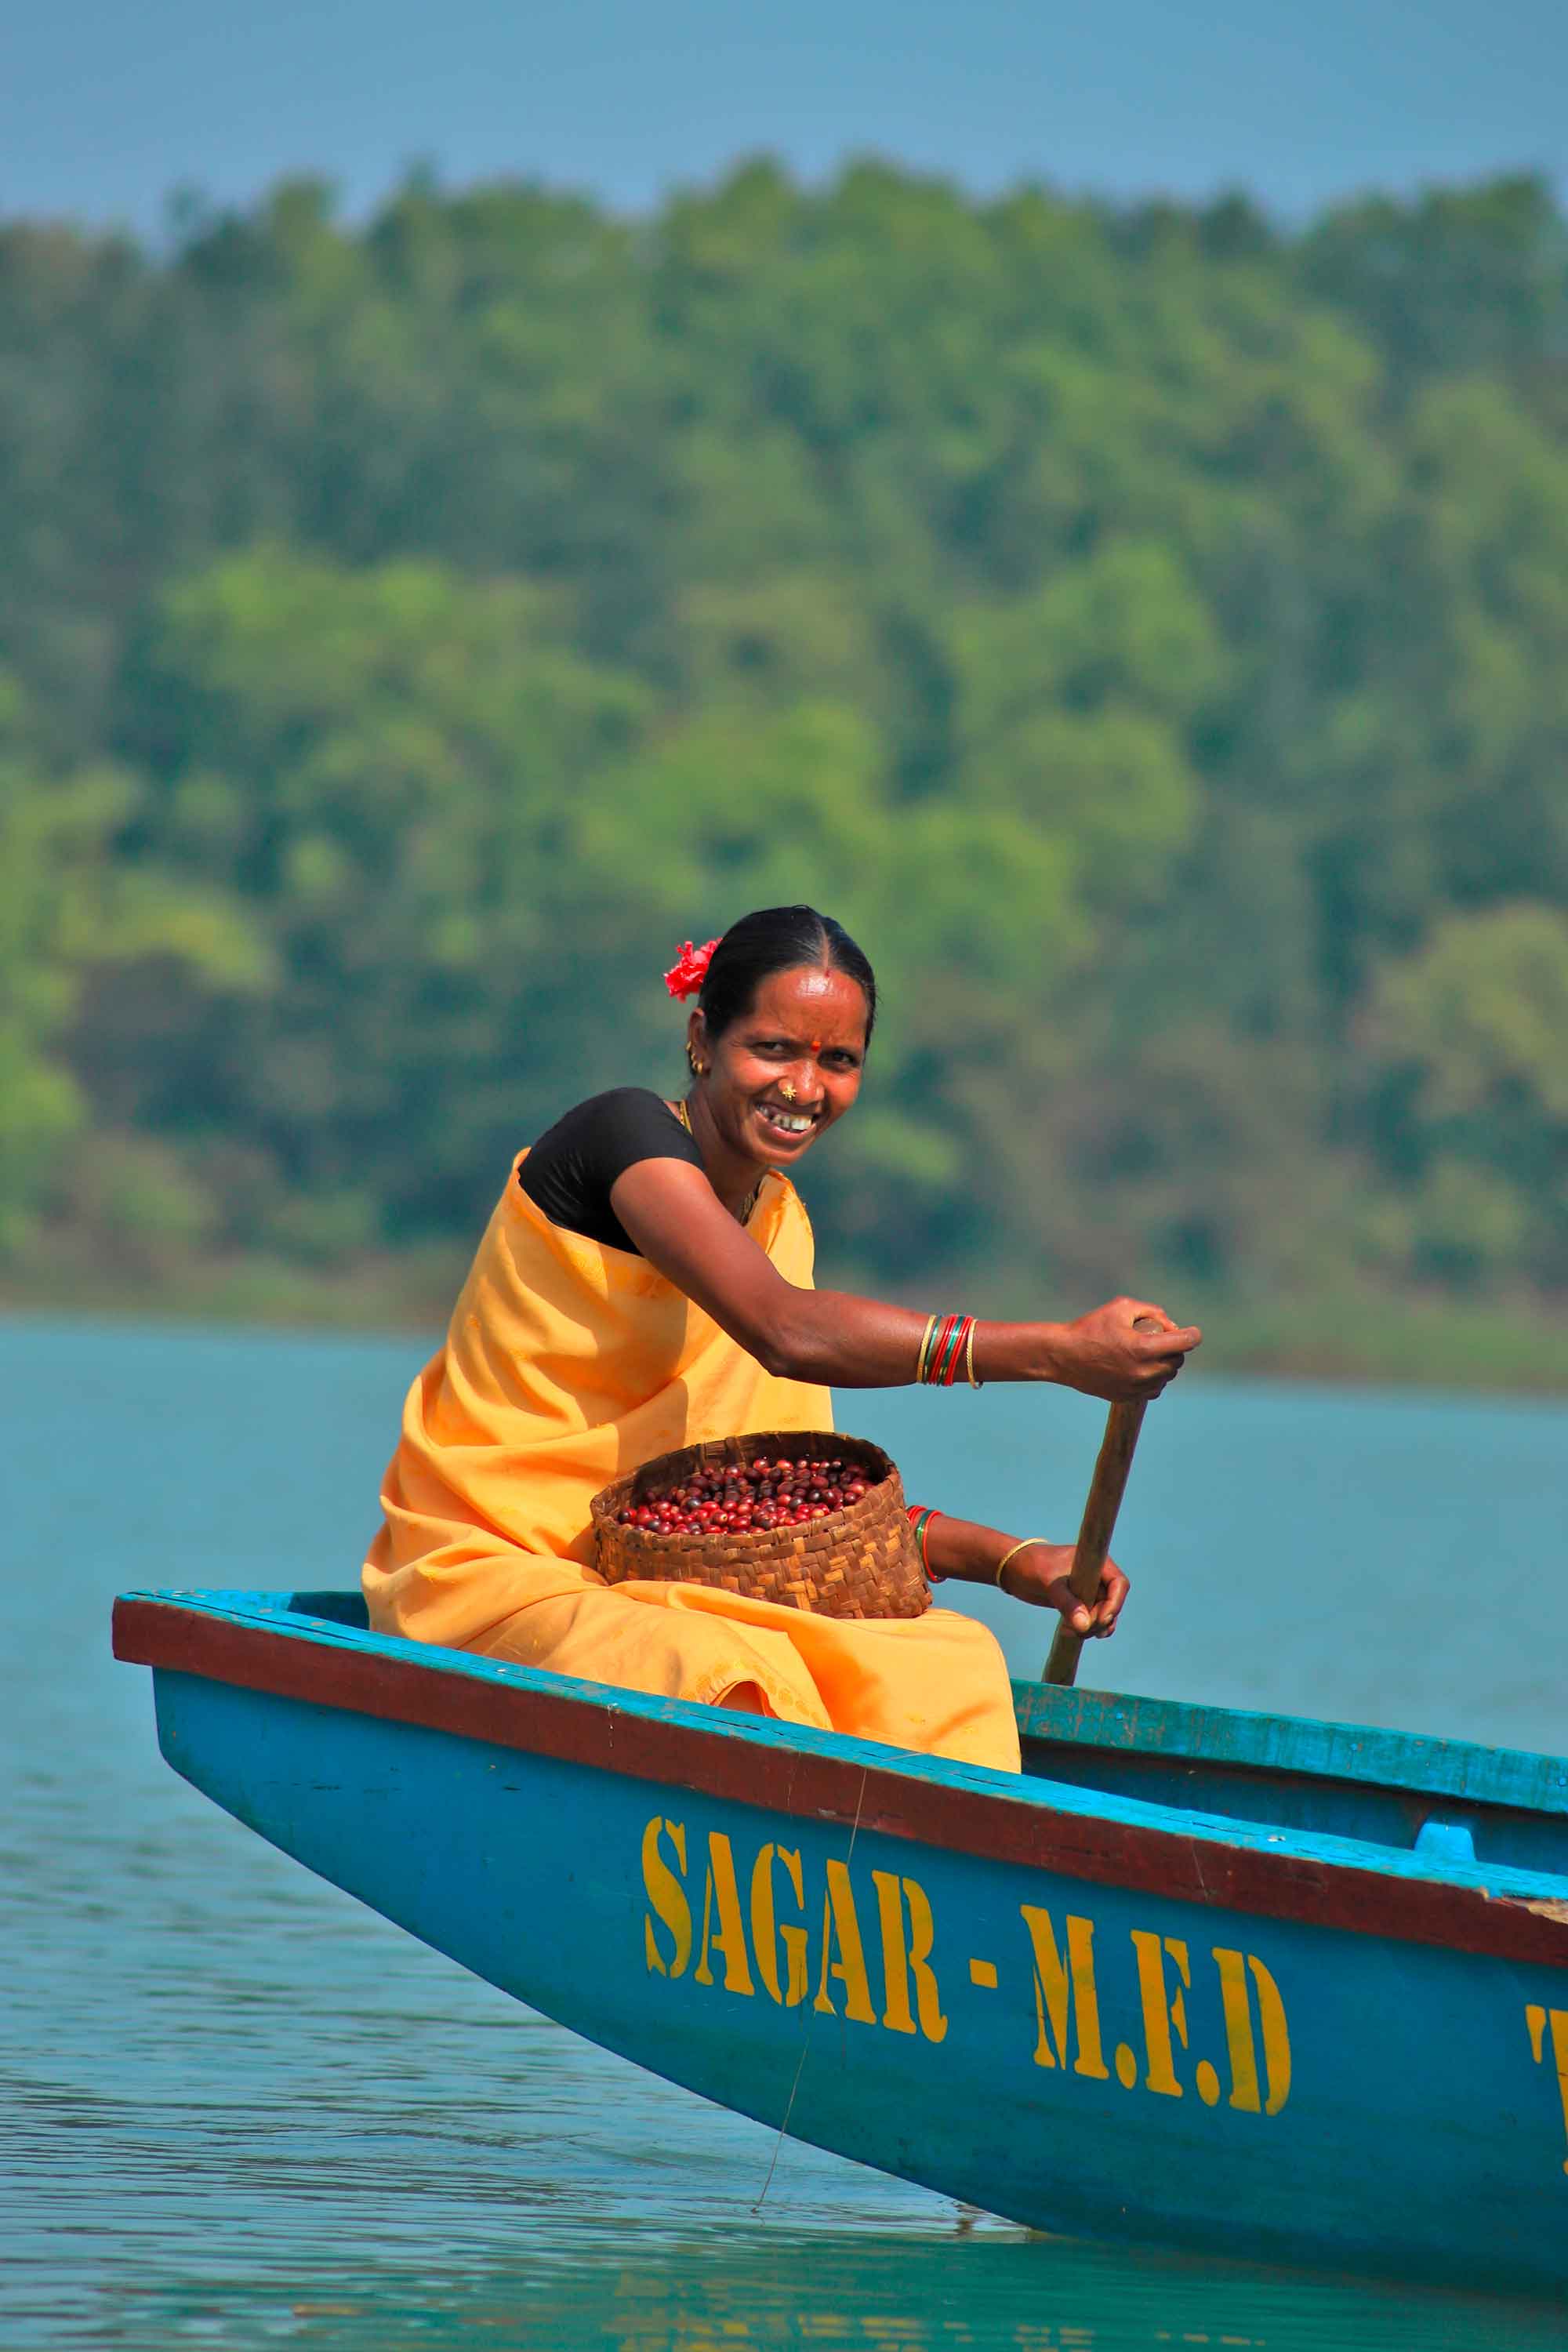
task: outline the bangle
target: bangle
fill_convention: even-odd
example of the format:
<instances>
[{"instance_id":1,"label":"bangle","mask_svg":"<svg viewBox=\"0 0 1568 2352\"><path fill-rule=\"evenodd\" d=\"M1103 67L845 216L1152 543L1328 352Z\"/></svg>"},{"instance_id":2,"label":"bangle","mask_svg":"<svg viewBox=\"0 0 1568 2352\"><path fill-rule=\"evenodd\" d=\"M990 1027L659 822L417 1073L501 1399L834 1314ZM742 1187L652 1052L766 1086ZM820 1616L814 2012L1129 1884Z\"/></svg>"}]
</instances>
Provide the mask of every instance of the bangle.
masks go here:
<instances>
[{"instance_id":1,"label":"bangle","mask_svg":"<svg viewBox=\"0 0 1568 2352\"><path fill-rule=\"evenodd\" d=\"M937 1335L928 1357L926 1379L930 1385L950 1385L952 1356L961 1318L953 1314L942 1318Z\"/></svg>"},{"instance_id":2,"label":"bangle","mask_svg":"<svg viewBox=\"0 0 1568 2352\"><path fill-rule=\"evenodd\" d=\"M1003 1573L1005 1568L1017 1554L1034 1545L1048 1546L1050 1538L1032 1538L1021 1539L1004 1554L994 1569L993 1580L1000 1589Z\"/></svg>"},{"instance_id":3,"label":"bangle","mask_svg":"<svg viewBox=\"0 0 1568 2352\"><path fill-rule=\"evenodd\" d=\"M930 1522L937 1515L934 1507L909 1506L908 1515L917 1545L922 1570L929 1583L945 1580L942 1572L932 1570L930 1566L927 1549L927 1539Z\"/></svg>"},{"instance_id":4,"label":"bangle","mask_svg":"<svg viewBox=\"0 0 1568 2352\"><path fill-rule=\"evenodd\" d=\"M928 1318L918 1353L915 1378L916 1384L922 1384L926 1379L928 1355L939 1318L933 1314Z\"/></svg>"},{"instance_id":5,"label":"bangle","mask_svg":"<svg viewBox=\"0 0 1568 2352\"><path fill-rule=\"evenodd\" d=\"M928 1322L917 1361L916 1383L950 1386L954 1382L961 1363L966 1363L971 1385L981 1385L973 1380L972 1357L974 1318L952 1313L939 1318L933 1315Z\"/></svg>"}]
</instances>

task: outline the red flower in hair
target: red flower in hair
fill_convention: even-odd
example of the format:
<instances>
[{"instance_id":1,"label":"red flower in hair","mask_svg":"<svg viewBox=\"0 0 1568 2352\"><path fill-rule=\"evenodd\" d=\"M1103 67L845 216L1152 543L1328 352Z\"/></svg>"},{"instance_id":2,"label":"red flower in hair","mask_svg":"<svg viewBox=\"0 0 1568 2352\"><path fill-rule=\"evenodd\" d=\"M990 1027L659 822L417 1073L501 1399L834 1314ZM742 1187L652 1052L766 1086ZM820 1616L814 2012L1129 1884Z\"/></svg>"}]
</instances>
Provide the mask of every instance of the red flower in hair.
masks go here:
<instances>
[{"instance_id":1,"label":"red flower in hair","mask_svg":"<svg viewBox=\"0 0 1568 2352\"><path fill-rule=\"evenodd\" d=\"M672 998L684 999L700 991L713 953L720 941L715 938L698 949L689 940L683 944L675 964L664 976L667 989Z\"/></svg>"}]
</instances>

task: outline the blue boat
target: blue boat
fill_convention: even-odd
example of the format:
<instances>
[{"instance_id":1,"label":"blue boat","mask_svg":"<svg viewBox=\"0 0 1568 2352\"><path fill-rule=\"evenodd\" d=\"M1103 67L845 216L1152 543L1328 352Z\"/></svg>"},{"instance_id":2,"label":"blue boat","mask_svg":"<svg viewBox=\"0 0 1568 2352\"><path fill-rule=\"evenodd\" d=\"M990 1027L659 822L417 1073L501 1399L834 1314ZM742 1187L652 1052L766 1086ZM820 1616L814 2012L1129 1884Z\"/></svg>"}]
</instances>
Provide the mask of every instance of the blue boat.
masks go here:
<instances>
[{"instance_id":1,"label":"blue boat","mask_svg":"<svg viewBox=\"0 0 1568 2352\"><path fill-rule=\"evenodd\" d=\"M1015 1686L1026 1769L1016 1777L370 1634L357 1594L205 1591L128 1593L115 1606L116 1654L153 1668L160 1743L173 1767L258 1834L481 1977L601 2045L777 2130L1049 2232L1344 2271L1443 2277L1535 2290L1568 2285L1568 1760L1346 1727L1025 1684Z\"/></svg>"}]
</instances>

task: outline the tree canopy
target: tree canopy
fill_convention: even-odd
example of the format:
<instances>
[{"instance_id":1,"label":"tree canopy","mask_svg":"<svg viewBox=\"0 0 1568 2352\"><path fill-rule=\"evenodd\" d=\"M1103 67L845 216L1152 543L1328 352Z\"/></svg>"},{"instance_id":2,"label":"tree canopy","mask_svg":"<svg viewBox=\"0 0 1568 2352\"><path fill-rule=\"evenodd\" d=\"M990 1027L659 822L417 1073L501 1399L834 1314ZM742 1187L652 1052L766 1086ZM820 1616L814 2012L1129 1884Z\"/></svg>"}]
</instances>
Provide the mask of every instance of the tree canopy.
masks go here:
<instances>
[{"instance_id":1,"label":"tree canopy","mask_svg":"<svg viewBox=\"0 0 1568 2352\"><path fill-rule=\"evenodd\" d=\"M527 183L450 193L416 177L363 226L342 223L324 184L290 182L246 214L186 207L164 248L14 220L0 242L0 1255L65 1245L156 1271L226 1252L317 1266L470 1234L516 1147L597 1085L679 1079L680 1025L658 977L677 947L756 905L805 897L846 921L877 962L887 1003L864 1103L807 1184L842 1265L887 1285L965 1269L1040 1301L1168 1280L1288 1296L1325 1281L1532 1297L1568 1287L1568 232L1544 185L1530 179L1351 205L1289 235L1245 203L1115 208L1030 187L992 203L879 163L807 190L764 160L633 222Z\"/></svg>"}]
</instances>

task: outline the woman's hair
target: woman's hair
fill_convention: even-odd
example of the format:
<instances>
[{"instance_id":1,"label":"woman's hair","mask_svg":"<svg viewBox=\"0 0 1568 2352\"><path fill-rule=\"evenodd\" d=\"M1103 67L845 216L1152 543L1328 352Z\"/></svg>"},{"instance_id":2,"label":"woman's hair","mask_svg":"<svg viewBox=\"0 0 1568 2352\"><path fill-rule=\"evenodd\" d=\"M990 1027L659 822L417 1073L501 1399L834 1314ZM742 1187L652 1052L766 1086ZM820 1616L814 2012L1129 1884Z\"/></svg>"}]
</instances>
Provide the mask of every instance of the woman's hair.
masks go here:
<instances>
[{"instance_id":1,"label":"woman's hair","mask_svg":"<svg viewBox=\"0 0 1568 2352\"><path fill-rule=\"evenodd\" d=\"M714 949L698 999L709 1036L716 1040L735 1020L750 1011L761 984L775 973L812 963L845 972L861 987L867 1002L866 1036L869 1043L877 1009L876 980L868 959L839 923L806 905L795 905L753 911L742 917L726 931Z\"/></svg>"}]
</instances>

